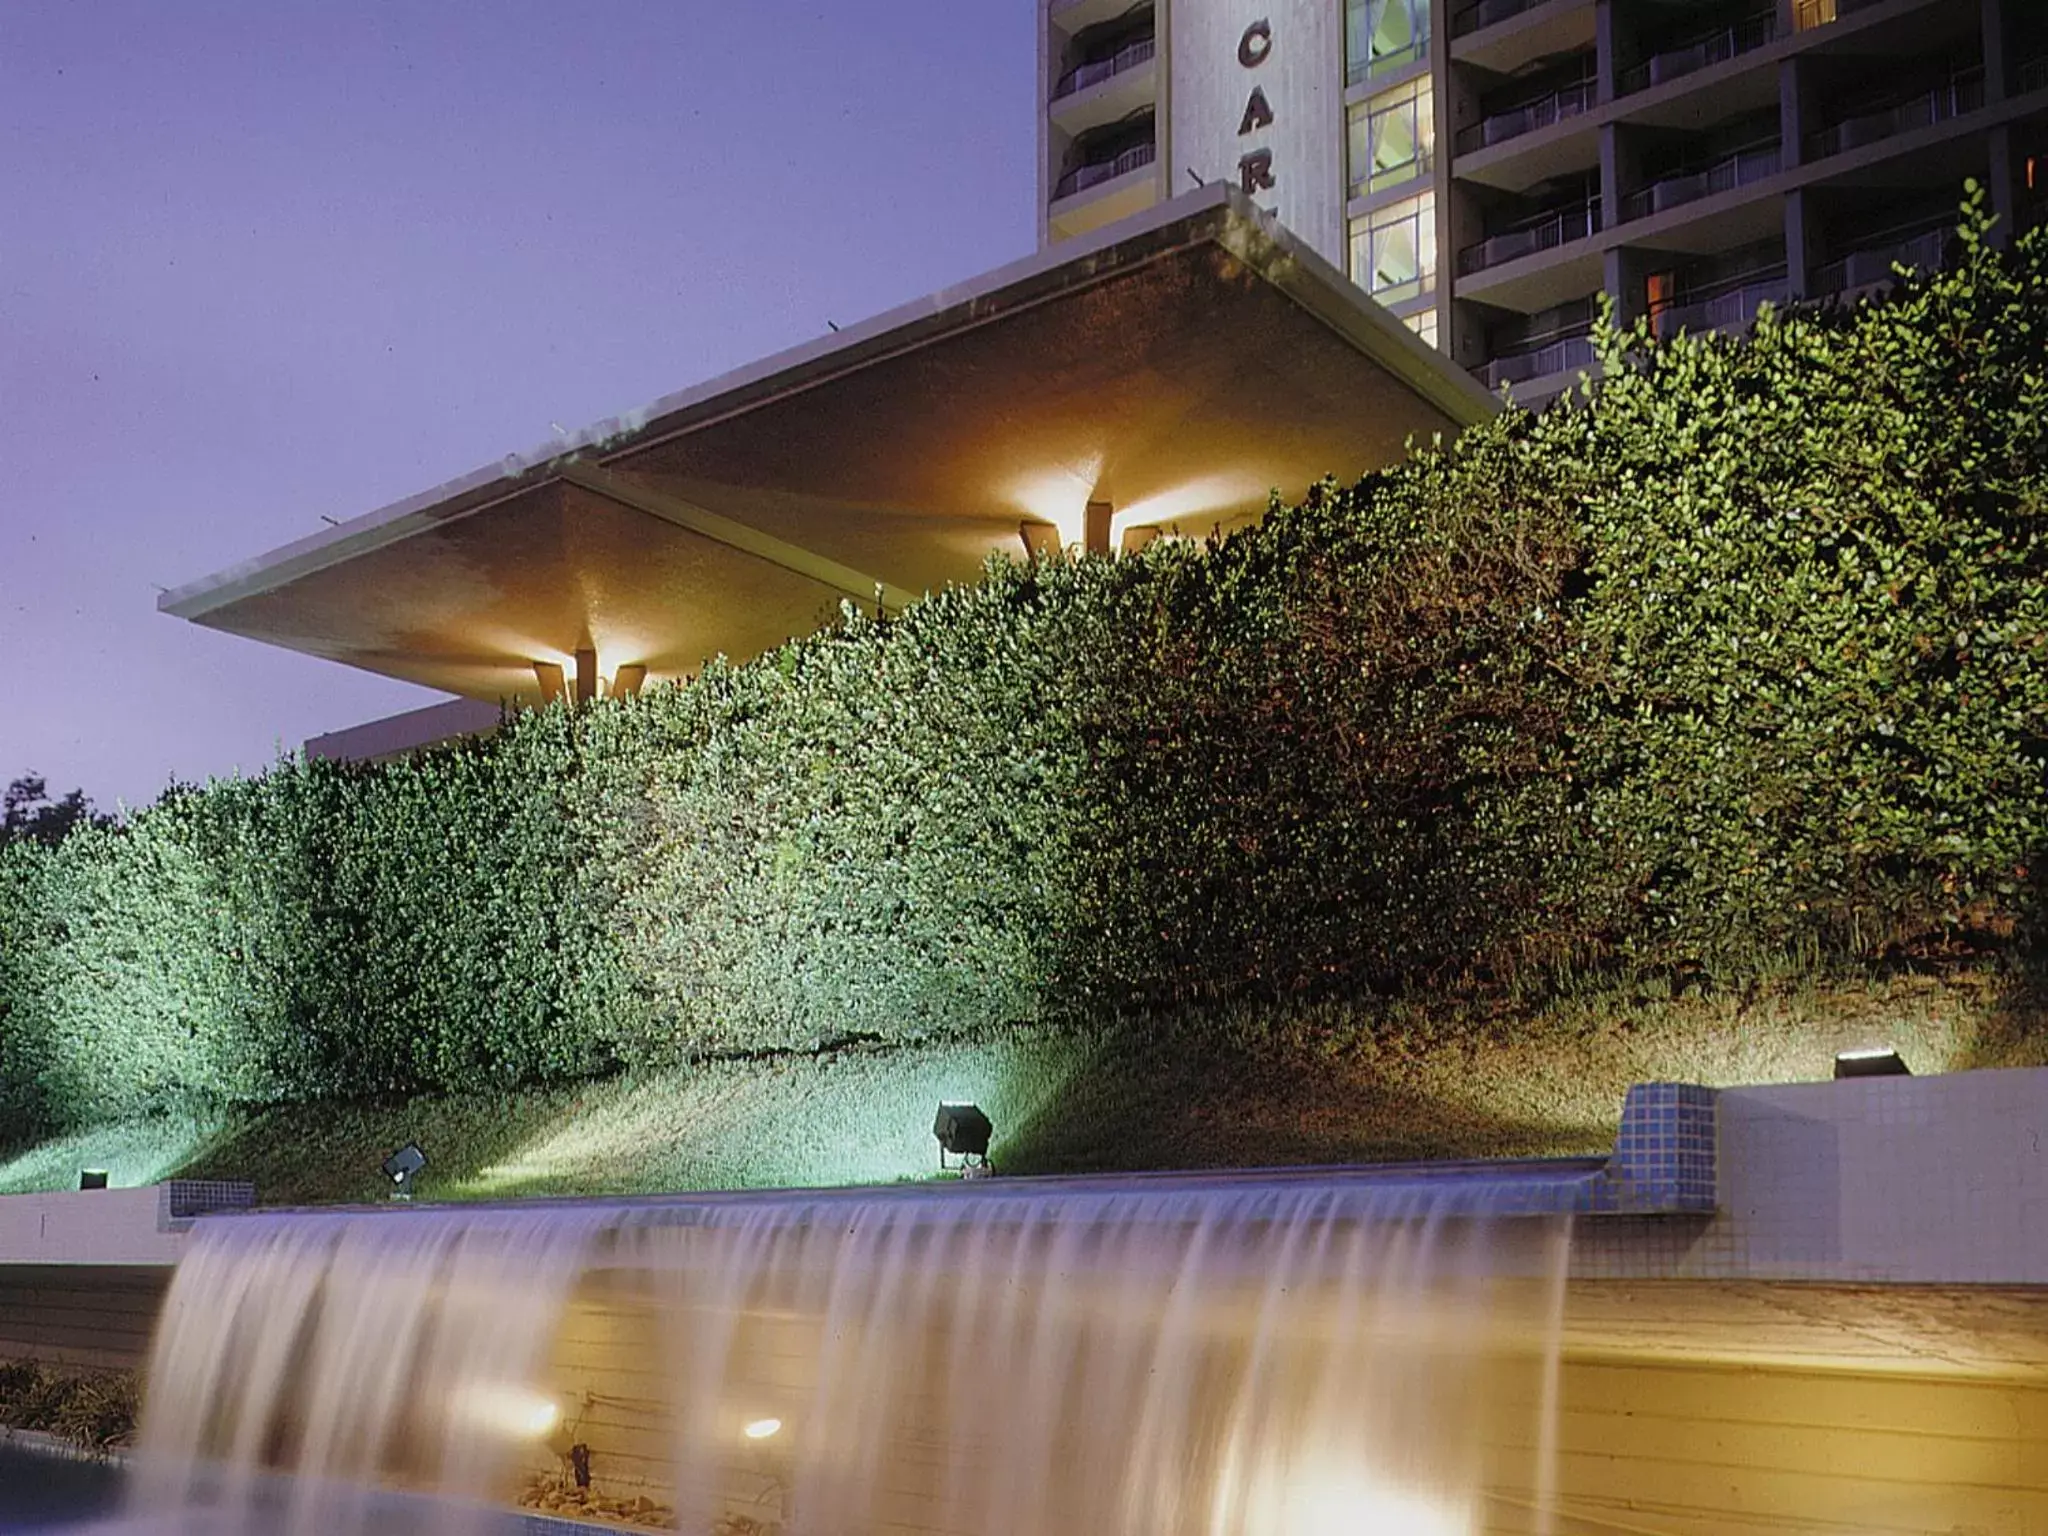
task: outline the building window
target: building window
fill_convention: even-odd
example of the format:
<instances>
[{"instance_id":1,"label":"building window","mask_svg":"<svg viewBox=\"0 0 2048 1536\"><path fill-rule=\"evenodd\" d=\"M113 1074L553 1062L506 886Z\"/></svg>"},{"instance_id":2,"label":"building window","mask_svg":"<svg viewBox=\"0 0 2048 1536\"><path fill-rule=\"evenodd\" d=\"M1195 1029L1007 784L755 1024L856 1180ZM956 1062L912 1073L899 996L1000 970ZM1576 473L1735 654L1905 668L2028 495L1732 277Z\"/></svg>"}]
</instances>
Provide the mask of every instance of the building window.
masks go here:
<instances>
[{"instance_id":1,"label":"building window","mask_svg":"<svg viewBox=\"0 0 2048 1536\"><path fill-rule=\"evenodd\" d=\"M1439 345L1439 334L1438 311L1434 306L1405 317L1403 323L1428 345L1435 347Z\"/></svg>"},{"instance_id":2,"label":"building window","mask_svg":"<svg viewBox=\"0 0 2048 1536\"><path fill-rule=\"evenodd\" d=\"M1794 0L1794 22L1796 30L1804 30L1834 22L1837 18L1837 0Z\"/></svg>"},{"instance_id":3,"label":"building window","mask_svg":"<svg viewBox=\"0 0 2048 1536\"><path fill-rule=\"evenodd\" d=\"M1431 0L1346 0L1346 54L1350 84L1424 60L1429 50Z\"/></svg>"},{"instance_id":4,"label":"building window","mask_svg":"<svg viewBox=\"0 0 2048 1536\"><path fill-rule=\"evenodd\" d=\"M1434 130L1433 91L1427 77L1358 104L1352 111L1349 124L1350 182L1352 196L1364 195L1404 183L1428 172L1432 163Z\"/></svg>"},{"instance_id":5,"label":"building window","mask_svg":"<svg viewBox=\"0 0 2048 1536\"><path fill-rule=\"evenodd\" d=\"M1396 304L1419 297L1434 288L1436 273L1436 224L1433 192L1383 208L1352 223L1351 260L1353 279L1383 304Z\"/></svg>"}]
</instances>

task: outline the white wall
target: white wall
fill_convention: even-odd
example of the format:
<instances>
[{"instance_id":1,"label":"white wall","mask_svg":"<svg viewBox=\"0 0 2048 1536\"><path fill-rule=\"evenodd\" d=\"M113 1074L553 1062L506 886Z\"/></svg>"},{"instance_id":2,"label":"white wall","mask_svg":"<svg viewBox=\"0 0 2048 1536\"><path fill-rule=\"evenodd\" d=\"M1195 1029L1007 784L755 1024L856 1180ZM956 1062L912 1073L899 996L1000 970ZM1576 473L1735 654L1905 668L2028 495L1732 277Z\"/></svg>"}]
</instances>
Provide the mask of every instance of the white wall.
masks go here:
<instances>
[{"instance_id":1,"label":"white wall","mask_svg":"<svg viewBox=\"0 0 2048 1536\"><path fill-rule=\"evenodd\" d=\"M1255 200L1342 272L1346 262L1343 208L1343 67L1342 6L1334 0L1173 0L1169 100L1170 131L1161 149L1170 159L1170 185L1176 192L1190 189L1190 169L1205 181L1239 182L1241 157L1259 150L1271 150L1274 187L1254 193ZM1271 51L1254 67L1239 62L1246 29L1262 20L1270 27ZM1274 119L1271 125L1240 134L1253 87L1262 89Z\"/></svg>"}]
</instances>

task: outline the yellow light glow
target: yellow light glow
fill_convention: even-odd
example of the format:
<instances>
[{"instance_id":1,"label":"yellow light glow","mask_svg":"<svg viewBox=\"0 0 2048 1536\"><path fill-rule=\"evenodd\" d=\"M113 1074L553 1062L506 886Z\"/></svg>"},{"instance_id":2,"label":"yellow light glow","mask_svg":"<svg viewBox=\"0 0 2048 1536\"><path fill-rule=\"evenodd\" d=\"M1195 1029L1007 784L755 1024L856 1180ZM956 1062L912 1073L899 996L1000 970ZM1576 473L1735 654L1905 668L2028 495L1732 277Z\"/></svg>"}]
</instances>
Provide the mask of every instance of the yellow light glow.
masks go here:
<instances>
[{"instance_id":1,"label":"yellow light glow","mask_svg":"<svg viewBox=\"0 0 2048 1536\"><path fill-rule=\"evenodd\" d=\"M1475 1511L1467 1502L1448 1502L1421 1490L1403 1486L1363 1466L1335 1464L1318 1458L1318 1463L1289 1474L1269 1464L1251 1478L1243 1506L1242 1536L1474 1536L1482 1528ZM1232 1503L1233 1479L1226 1477L1218 1487L1219 1505Z\"/></svg>"},{"instance_id":2,"label":"yellow light glow","mask_svg":"<svg viewBox=\"0 0 2048 1536\"><path fill-rule=\"evenodd\" d=\"M1018 513L1033 520L1056 526L1063 547L1080 544L1084 536L1086 507L1095 494L1105 458L1099 453L1073 463L1034 472L1011 484L1006 494Z\"/></svg>"},{"instance_id":3,"label":"yellow light glow","mask_svg":"<svg viewBox=\"0 0 2048 1536\"><path fill-rule=\"evenodd\" d=\"M1184 484L1116 509L1111 518L1112 547L1120 547L1125 530L1135 526L1169 526L1180 522L1190 525L1181 530L1191 536L1205 536L1216 521L1228 522L1245 513L1262 509L1270 489L1261 479L1247 474L1210 476Z\"/></svg>"},{"instance_id":4,"label":"yellow light glow","mask_svg":"<svg viewBox=\"0 0 2048 1536\"><path fill-rule=\"evenodd\" d=\"M473 1383L455 1393L454 1403L459 1414L509 1438L538 1439L549 1433L560 1420L560 1409L554 1401L526 1389L485 1383Z\"/></svg>"},{"instance_id":5,"label":"yellow light glow","mask_svg":"<svg viewBox=\"0 0 2048 1536\"><path fill-rule=\"evenodd\" d=\"M773 1436L779 1432L782 1427L782 1420L774 1417L765 1417L748 1422L744 1427L743 1432L748 1439L755 1440L762 1440Z\"/></svg>"}]
</instances>

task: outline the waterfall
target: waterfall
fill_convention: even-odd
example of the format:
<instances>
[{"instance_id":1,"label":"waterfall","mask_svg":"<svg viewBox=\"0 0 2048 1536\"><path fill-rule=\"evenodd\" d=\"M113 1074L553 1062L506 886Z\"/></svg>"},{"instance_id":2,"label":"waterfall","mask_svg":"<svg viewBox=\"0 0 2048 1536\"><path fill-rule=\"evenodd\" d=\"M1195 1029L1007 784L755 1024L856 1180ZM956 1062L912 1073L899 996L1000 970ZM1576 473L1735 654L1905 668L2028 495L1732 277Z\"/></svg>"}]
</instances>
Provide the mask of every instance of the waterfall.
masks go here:
<instances>
[{"instance_id":1,"label":"waterfall","mask_svg":"<svg viewBox=\"0 0 2048 1536\"><path fill-rule=\"evenodd\" d=\"M1484 1180L1242 1176L1018 1182L694 1199L246 1215L203 1220L173 1282L150 1371L135 1516L153 1528L337 1536L405 1528L439 1533L500 1528L518 1501L570 1517L729 1536L836 1536L854 1532L1260 1536L1457 1536L1546 1532L1567 1218L1500 1213L1530 1208Z\"/></svg>"}]
</instances>

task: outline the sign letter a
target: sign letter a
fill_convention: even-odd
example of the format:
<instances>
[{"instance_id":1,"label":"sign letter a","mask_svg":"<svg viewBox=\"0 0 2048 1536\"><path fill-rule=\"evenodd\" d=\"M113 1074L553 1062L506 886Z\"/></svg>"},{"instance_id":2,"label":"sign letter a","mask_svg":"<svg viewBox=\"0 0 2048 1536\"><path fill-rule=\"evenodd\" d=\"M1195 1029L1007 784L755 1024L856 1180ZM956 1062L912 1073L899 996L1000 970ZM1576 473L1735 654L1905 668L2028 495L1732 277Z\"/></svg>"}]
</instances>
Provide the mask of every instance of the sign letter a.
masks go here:
<instances>
[{"instance_id":1,"label":"sign letter a","mask_svg":"<svg viewBox=\"0 0 2048 1536\"><path fill-rule=\"evenodd\" d=\"M1242 156L1239 162L1241 189L1248 196L1260 190L1273 188L1276 182L1271 168L1273 157L1271 149L1260 149Z\"/></svg>"},{"instance_id":2,"label":"sign letter a","mask_svg":"<svg viewBox=\"0 0 2048 1536\"><path fill-rule=\"evenodd\" d=\"M1240 136L1271 126L1276 119L1261 86L1255 86L1248 98L1238 132Z\"/></svg>"}]
</instances>

